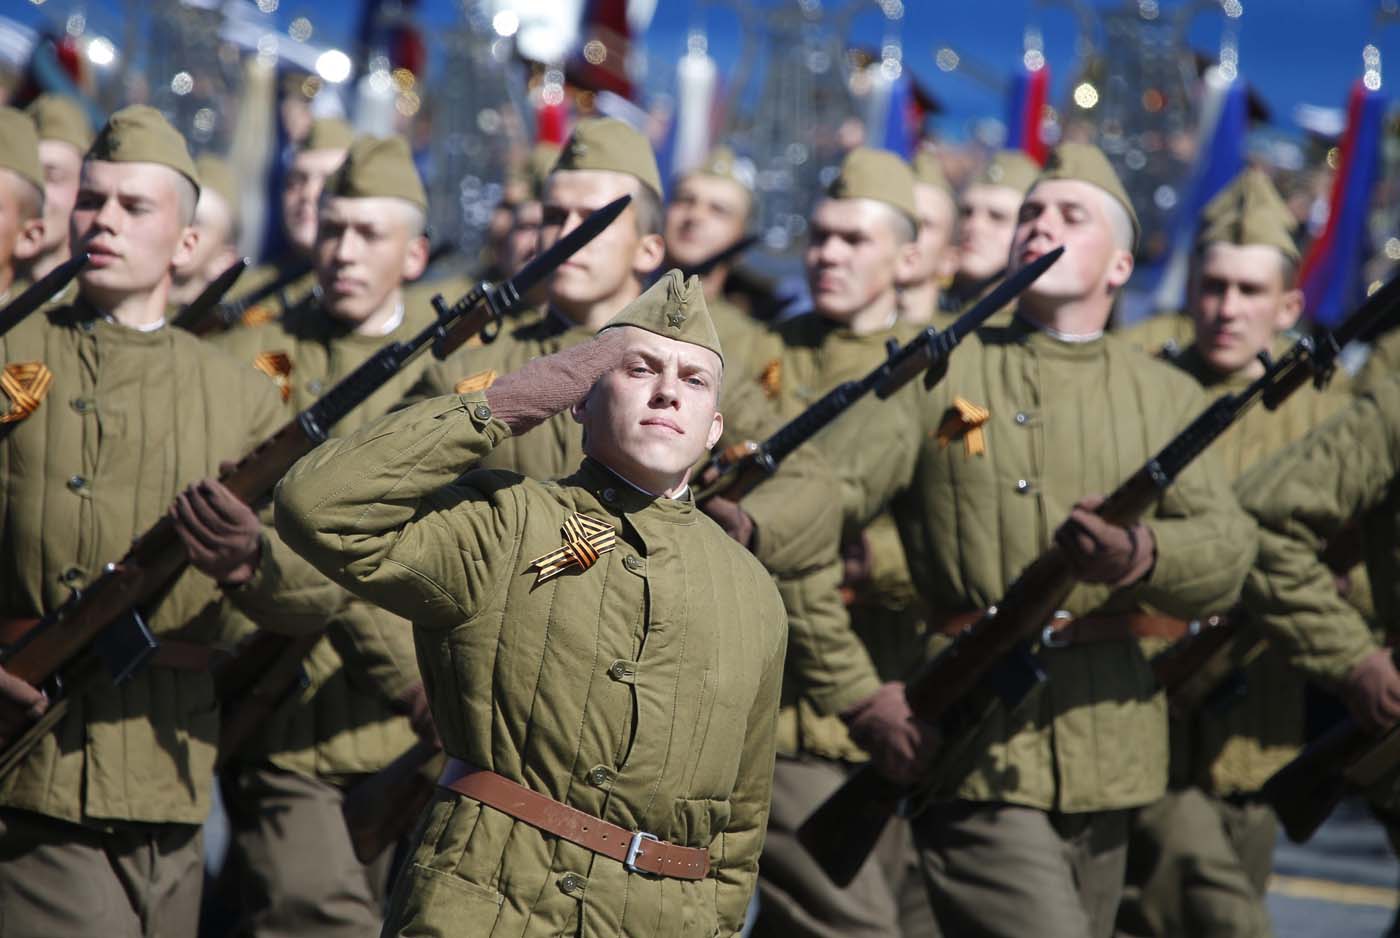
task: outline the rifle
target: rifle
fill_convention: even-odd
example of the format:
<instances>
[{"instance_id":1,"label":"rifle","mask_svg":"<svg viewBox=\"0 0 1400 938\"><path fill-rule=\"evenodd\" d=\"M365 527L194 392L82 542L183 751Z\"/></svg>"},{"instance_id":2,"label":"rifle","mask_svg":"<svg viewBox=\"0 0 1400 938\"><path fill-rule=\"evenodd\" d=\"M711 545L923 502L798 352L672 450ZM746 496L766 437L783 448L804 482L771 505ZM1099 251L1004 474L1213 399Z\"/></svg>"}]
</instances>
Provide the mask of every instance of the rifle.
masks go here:
<instances>
[{"instance_id":1,"label":"rifle","mask_svg":"<svg viewBox=\"0 0 1400 938\"><path fill-rule=\"evenodd\" d=\"M225 331L239 323L250 309L275 294L280 294L290 286L310 273L313 267L308 263L302 263L288 268L274 280L237 299L224 302L216 302L228 289L223 290L215 298L216 306L212 303L196 309L197 300L183 310L172 320L172 324L201 337L217 332ZM284 296L284 306L288 305Z\"/></svg>"},{"instance_id":2,"label":"rifle","mask_svg":"<svg viewBox=\"0 0 1400 938\"><path fill-rule=\"evenodd\" d=\"M773 474L787 456L826 427L872 390L881 399L887 399L919 374L925 375L925 388L931 388L943 376L951 353L960 342L1037 280L1064 252L1059 246L1008 277L942 333L929 326L900 348L891 340L887 359L863 378L839 384L761 443L747 442L733 446L711 459L696 477L712 479L695 495L698 502L720 493L735 502L749 493L756 485Z\"/></svg>"},{"instance_id":3,"label":"rifle","mask_svg":"<svg viewBox=\"0 0 1400 938\"><path fill-rule=\"evenodd\" d=\"M96 656L117 684L127 680L147 662L159 644L137 610L157 597L186 567L188 560L168 514L141 535L122 559L103 568L102 574L87 588L50 613L14 643L0 650L0 666L36 686L47 685L51 704L46 713L0 753L0 780L9 774L36 743L62 718L77 688L61 673L70 669L93 681L101 671L82 663ZM631 197L624 196L594 213L509 280L496 284L482 283L449 307L440 295L433 297L436 320L407 341L389 343L223 474L219 480L250 506L261 502L294 462L327 439L331 428L405 366L430 349L441 360L476 334L493 340L502 317L521 303L522 295L605 228L624 209Z\"/></svg>"},{"instance_id":4,"label":"rifle","mask_svg":"<svg viewBox=\"0 0 1400 938\"><path fill-rule=\"evenodd\" d=\"M960 634L906 686L906 696L914 714L943 731L944 756L968 745L999 703L1009 709L1020 703L1045 676L1028 648L1043 633L1077 582L1063 553L1054 544L1028 566L1009 587L1003 598ZM1400 309L1400 274L1371 296L1337 331L1324 329L1302 338L1277 362L1261 354L1265 372L1245 389L1219 398L1105 499L1096 513L1112 523L1127 526L1141 518L1176 477L1250 407L1260 402L1273 411L1309 379L1320 386L1329 379L1342 346L1366 329ZM836 884L848 884L863 863L883 829L911 791L884 778L868 764L854 773L799 829L798 837ZM983 688L993 693L973 695Z\"/></svg>"},{"instance_id":5,"label":"rifle","mask_svg":"<svg viewBox=\"0 0 1400 938\"><path fill-rule=\"evenodd\" d=\"M206 334L192 329L185 323L198 323L204 321L210 312L222 299L250 263L247 258L238 258L216 277L208 283L198 296L178 312L172 319L173 325L193 331L198 335Z\"/></svg>"},{"instance_id":6,"label":"rifle","mask_svg":"<svg viewBox=\"0 0 1400 938\"><path fill-rule=\"evenodd\" d=\"M30 314L36 311L65 288L88 263L89 254L79 253L59 265L29 287L0 311L0 336L4 335Z\"/></svg>"}]
</instances>

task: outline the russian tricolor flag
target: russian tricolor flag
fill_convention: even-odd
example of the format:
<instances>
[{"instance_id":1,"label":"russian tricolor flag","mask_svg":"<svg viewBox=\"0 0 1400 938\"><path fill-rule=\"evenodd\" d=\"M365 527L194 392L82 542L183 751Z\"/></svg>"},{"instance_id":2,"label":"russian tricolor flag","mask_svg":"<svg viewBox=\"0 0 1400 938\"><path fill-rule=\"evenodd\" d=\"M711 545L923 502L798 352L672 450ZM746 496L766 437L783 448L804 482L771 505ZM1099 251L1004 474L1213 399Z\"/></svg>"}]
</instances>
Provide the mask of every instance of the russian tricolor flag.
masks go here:
<instances>
[{"instance_id":1,"label":"russian tricolor flag","mask_svg":"<svg viewBox=\"0 0 1400 938\"><path fill-rule=\"evenodd\" d=\"M1373 187L1379 176L1380 145L1386 102L1379 90L1370 90L1360 80L1353 85L1349 101L1347 126L1340 148L1340 158L1331 193L1329 215L1324 231L1309 247L1300 267L1299 283L1306 297L1306 309L1317 324L1333 326L1365 297L1362 269L1367 253L1367 223Z\"/></svg>"},{"instance_id":2,"label":"russian tricolor flag","mask_svg":"<svg viewBox=\"0 0 1400 938\"><path fill-rule=\"evenodd\" d=\"M1009 94L1006 125L1008 129L1006 148L1022 150L1038 164L1043 165L1048 154L1048 146L1042 135L1042 126L1049 81L1049 64L1042 64L1037 68L1024 68L1013 77Z\"/></svg>"}]
</instances>

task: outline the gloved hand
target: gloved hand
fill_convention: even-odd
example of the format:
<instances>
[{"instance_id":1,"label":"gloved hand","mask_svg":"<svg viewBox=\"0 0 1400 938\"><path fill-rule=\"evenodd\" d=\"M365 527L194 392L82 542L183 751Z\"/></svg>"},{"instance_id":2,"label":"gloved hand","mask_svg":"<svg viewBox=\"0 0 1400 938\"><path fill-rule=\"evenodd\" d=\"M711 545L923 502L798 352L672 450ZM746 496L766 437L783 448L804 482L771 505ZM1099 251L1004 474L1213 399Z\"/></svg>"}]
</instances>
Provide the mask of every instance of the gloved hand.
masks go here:
<instances>
[{"instance_id":1,"label":"gloved hand","mask_svg":"<svg viewBox=\"0 0 1400 938\"><path fill-rule=\"evenodd\" d=\"M1342 688L1343 698L1354 718L1364 727L1373 732L1380 732L1389 728L1400 719L1400 673L1396 667L1392 653L1389 649L1380 648L1370 653L1351 669Z\"/></svg>"},{"instance_id":2,"label":"gloved hand","mask_svg":"<svg viewBox=\"0 0 1400 938\"><path fill-rule=\"evenodd\" d=\"M422 741L438 749L443 748L432 717L424 686L419 683L412 686L400 696L397 702L398 708L409 717L411 726Z\"/></svg>"},{"instance_id":3,"label":"gloved hand","mask_svg":"<svg viewBox=\"0 0 1400 938\"><path fill-rule=\"evenodd\" d=\"M216 479L210 478L194 484L181 493L170 510L178 534L194 567L223 585L239 585L250 579L256 571L261 557L262 524L251 508Z\"/></svg>"},{"instance_id":4,"label":"gloved hand","mask_svg":"<svg viewBox=\"0 0 1400 938\"><path fill-rule=\"evenodd\" d=\"M42 692L25 681L0 667L0 740L5 740L42 716L48 706L48 699Z\"/></svg>"},{"instance_id":5,"label":"gloved hand","mask_svg":"<svg viewBox=\"0 0 1400 938\"><path fill-rule=\"evenodd\" d=\"M1078 579L1085 582L1106 584L1118 588L1133 584L1147 575L1154 565L1156 557L1155 539L1149 527L1141 522L1128 528L1112 524L1095 513L1104 500L1102 496L1089 496L1079 501L1073 508L1069 517L1056 532L1055 541L1066 556Z\"/></svg>"},{"instance_id":6,"label":"gloved hand","mask_svg":"<svg viewBox=\"0 0 1400 938\"><path fill-rule=\"evenodd\" d=\"M883 684L875 693L841 713L853 741L870 755L875 768L888 779L902 785L911 785L926 773L937 752L939 740L937 730L914 715L908 703L903 682L895 681Z\"/></svg>"}]
</instances>

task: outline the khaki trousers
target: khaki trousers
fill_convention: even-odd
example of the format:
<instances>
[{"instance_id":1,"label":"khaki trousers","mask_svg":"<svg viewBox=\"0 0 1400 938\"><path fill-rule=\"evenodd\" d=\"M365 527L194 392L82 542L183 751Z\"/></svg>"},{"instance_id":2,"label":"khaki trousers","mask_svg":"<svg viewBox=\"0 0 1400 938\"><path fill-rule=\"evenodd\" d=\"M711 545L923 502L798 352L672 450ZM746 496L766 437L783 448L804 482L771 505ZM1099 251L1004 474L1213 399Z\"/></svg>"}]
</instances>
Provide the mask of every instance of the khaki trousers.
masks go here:
<instances>
[{"instance_id":1,"label":"khaki trousers","mask_svg":"<svg viewBox=\"0 0 1400 938\"><path fill-rule=\"evenodd\" d=\"M243 918L235 934L263 938L361 938L380 934L392 850L387 850L369 865L361 863L355 856L342 813L343 791L329 782L263 765L226 774L222 787L233 833L228 864L237 880Z\"/></svg>"},{"instance_id":2,"label":"khaki trousers","mask_svg":"<svg viewBox=\"0 0 1400 938\"><path fill-rule=\"evenodd\" d=\"M935 917L945 933L960 938L1108 938L1113 934L1114 917L1122 887L1130 812L1126 810L1065 814L1006 804L951 802L936 804L914 820L914 833L923 863Z\"/></svg>"},{"instance_id":3,"label":"khaki trousers","mask_svg":"<svg viewBox=\"0 0 1400 938\"><path fill-rule=\"evenodd\" d=\"M0 936L7 938L188 938L196 933L202 882L202 851L198 825L164 824L130 824L109 833L33 813L0 808Z\"/></svg>"},{"instance_id":4,"label":"khaki trousers","mask_svg":"<svg viewBox=\"0 0 1400 938\"><path fill-rule=\"evenodd\" d=\"M776 761L769 823L759 868L759 910L752 936L832 938L935 938L939 935L918 877L908 822L897 818L889 826L872 855L847 887L836 887L796 839L795 832L808 815L843 783L849 772L843 763L811 757L789 758L780 756Z\"/></svg>"},{"instance_id":5,"label":"khaki trousers","mask_svg":"<svg viewBox=\"0 0 1400 938\"><path fill-rule=\"evenodd\" d=\"M1163 799L1138 811L1130 837L1128 884L1119 916L1119 938L1166 938L1180 935L1205 938L1266 938L1273 933L1265 902L1278 821L1267 805L1250 802L1238 803L1217 798L1193 787L1169 791Z\"/></svg>"}]
</instances>

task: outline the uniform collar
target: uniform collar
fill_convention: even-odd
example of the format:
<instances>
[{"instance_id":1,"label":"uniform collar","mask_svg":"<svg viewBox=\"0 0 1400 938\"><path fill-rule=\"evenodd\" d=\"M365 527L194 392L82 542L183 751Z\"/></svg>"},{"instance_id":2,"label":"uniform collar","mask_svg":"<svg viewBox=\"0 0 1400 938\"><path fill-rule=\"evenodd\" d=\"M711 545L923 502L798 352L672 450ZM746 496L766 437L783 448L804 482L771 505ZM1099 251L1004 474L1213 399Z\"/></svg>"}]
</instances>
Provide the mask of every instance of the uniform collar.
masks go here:
<instances>
[{"instance_id":1,"label":"uniform collar","mask_svg":"<svg viewBox=\"0 0 1400 938\"><path fill-rule=\"evenodd\" d=\"M579 469L564 482L586 489L609 511L620 516L639 516L647 519L678 524L689 524L695 521L695 506L691 488L673 499L644 492L592 457L586 457Z\"/></svg>"}]
</instances>

